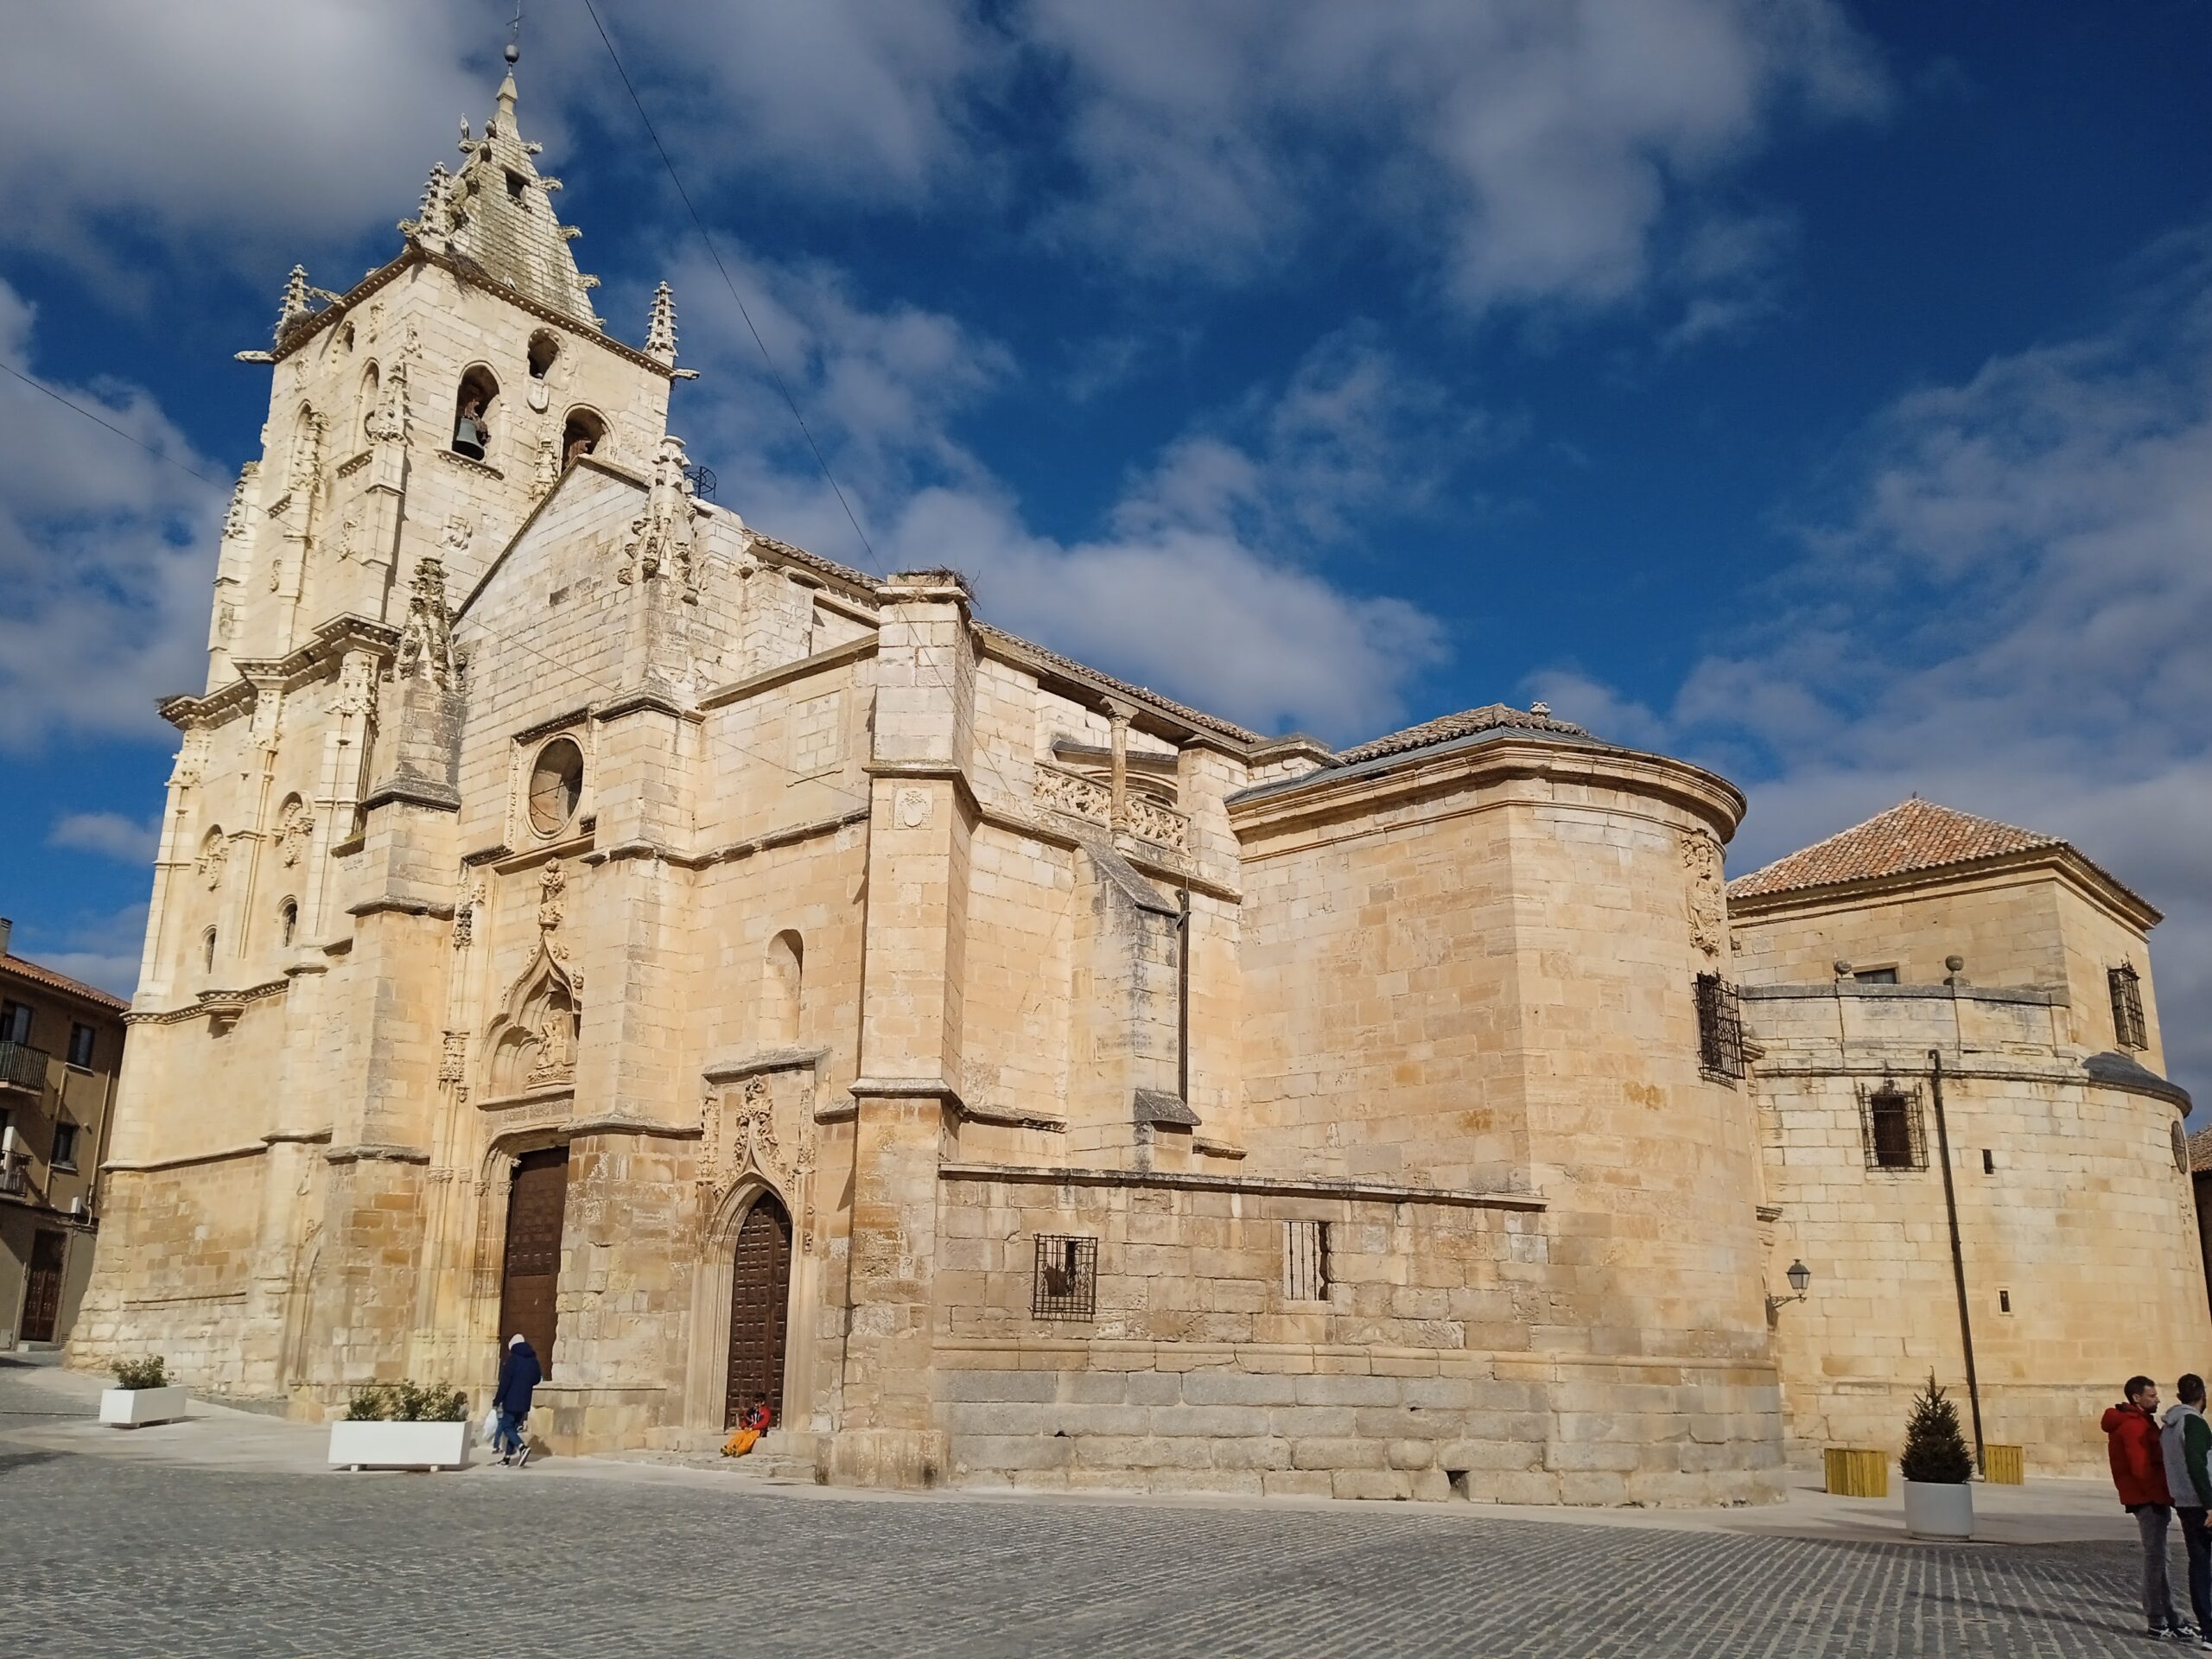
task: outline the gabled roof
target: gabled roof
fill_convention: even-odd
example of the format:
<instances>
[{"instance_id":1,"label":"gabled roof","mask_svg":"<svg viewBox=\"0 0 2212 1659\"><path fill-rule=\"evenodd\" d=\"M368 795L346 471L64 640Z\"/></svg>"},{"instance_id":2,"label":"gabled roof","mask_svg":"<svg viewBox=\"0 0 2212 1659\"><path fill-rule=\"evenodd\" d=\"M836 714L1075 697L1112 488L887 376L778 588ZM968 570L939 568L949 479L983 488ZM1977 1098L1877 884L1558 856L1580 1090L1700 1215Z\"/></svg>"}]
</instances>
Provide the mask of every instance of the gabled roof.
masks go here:
<instances>
[{"instance_id":1,"label":"gabled roof","mask_svg":"<svg viewBox=\"0 0 2212 1659\"><path fill-rule=\"evenodd\" d=\"M127 1001L12 954L0 956L0 973L10 974L48 989L73 996L118 1015L128 1011Z\"/></svg>"},{"instance_id":2,"label":"gabled roof","mask_svg":"<svg viewBox=\"0 0 2212 1659\"><path fill-rule=\"evenodd\" d=\"M2212 1126L2192 1132L2186 1137L2191 1173L2212 1171Z\"/></svg>"},{"instance_id":3,"label":"gabled roof","mask_svg":"<svg viewBox=\"0 0 2212 1659\"><path fill-rule=\"evenodd\" d=\"M467 159L456 175L433 175L415 231L446 236L452 254L475 265L495 281L588 327L600 325L588 295L593 281L579 273L549 195L560 183L541 178L532 158L538 146L523 141L516 121L516 86L511 72L498 88L496 112L474 137L464 123L461 148Z\"/></svg>"},{"instance_id":4,"label":"gabled roof","mask_svg":"<svg viewBox=\"0 0 2212 1659\"><path fill-rule=\"evenodd\" d=\"M1729 882L1726 893L1733 902L1968 866L2035 852L2063 855L2157 918L2145 901L2061 838L1953 809L1915 796L1875 817Z\"/></svg>"}]
</instances>

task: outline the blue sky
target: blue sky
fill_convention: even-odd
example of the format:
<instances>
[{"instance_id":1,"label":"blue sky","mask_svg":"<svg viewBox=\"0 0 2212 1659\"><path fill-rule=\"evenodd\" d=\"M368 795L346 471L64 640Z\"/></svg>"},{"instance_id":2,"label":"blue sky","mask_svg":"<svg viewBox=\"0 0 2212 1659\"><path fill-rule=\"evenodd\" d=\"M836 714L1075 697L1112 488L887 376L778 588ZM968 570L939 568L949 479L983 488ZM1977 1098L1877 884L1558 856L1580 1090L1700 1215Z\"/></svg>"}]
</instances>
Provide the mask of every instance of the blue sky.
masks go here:
<instances>
[{"instance_id":1,"label":"blue sky","mask_svg":"<svg viewBox=\"0 0 2212 1659\"><path fill-rule=\"evenodd\" d=\"M1734 871L1878 811L1910 791L2070 837L2169 912L2153 944L2176 1075L2212 1090L2212 766L2204 709L2212 704L2212 146L2204 142L2212 22L2203 3L1865 5L1841 0L1451 0L1451 3L769 3L603 4L633 76L866 530L871 556L825 489L577 0L541 0L525 26L521 106L614 333L639 339L652 283L675 283L687 364L671 419L749 523L851 563L968 569L993 620L1252 724L1349 741L1464 705L1539 697L1603 734L1716 765L1751 793ZM215 524L234 467L254 452L267 383L230 353L264 343L290 264L334 289L390 256L428 169L488 107L509 9L499 3L166 7L102 0L0 22L0 356L215 481L161 463L13 382L0 382L0 900L22 952L128 989L170 742L152 700L200 683Z\"/></svg>"}]
</instances>

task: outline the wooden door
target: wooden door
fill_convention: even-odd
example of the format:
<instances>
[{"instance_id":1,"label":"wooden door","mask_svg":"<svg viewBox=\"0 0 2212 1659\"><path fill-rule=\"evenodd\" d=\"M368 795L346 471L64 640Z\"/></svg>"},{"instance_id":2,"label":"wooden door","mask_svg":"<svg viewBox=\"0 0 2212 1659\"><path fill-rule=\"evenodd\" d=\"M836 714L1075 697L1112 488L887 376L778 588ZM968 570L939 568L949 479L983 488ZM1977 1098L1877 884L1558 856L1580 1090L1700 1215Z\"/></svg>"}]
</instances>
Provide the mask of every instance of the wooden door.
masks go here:
<instances>
[{"instance_id":1,"label":"wooden door","mask_svg":"<svg viewBox=\"0 0 2212 1659\"><path fill-rule=\"evenodd\" d=\"M752 1208L741 1227L736 1245L732 1284L731 1323L725 1419L726 1427L736 1427L740 1414L756 1399L766 1398L781 1425L784 1410L783 1387L788 1313L791 1224L787 1211L772 1193L764 1193Z\"/></svg>"},{"instance_id":2,"label":"wooden door","mask_svg":"<svg viewBox=\"0 0 2212 1659\"><path fill-rule=\"evenodd\" d=\"M41 1230L35 1233L19 1339L27 1342L53 1342L60 1308L66 1247L65 1235L55 1231Z\"/></svg>"},{"instance_id":3,"label":"wooden door","mask_svg":"<svg viewBox=\"0 0 2212 1659\"><path fill-rule=\"evenodd\" d=\"M508 1205L503 1290L498 1336L503 1350L508 1338L518 1332L529 1341L547 1378L552 1376L556 1330L556 1293L560 1267L569 1149L564 1146L523 1154L513 1173Z\"/></svg>"}]
</instances>

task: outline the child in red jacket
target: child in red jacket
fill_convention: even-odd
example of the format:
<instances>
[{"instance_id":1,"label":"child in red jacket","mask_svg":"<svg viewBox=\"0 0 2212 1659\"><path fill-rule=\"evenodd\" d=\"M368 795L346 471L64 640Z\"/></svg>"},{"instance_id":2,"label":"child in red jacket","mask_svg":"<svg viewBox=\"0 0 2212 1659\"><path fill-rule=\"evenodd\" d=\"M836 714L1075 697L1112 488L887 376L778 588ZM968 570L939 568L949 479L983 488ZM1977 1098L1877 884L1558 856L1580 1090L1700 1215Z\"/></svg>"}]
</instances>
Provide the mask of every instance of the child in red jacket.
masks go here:
<instances>
[{"instance_id":1,"label":"child in red jacket","mask_svg":"<svg viewBox=\"0 0 2212 1659\"><path fill-rule=\"evenodd\" d=\"M2143 1607L2152 1637L2189 1639L2196 1635L2179 1620L2174 1608L2169 1577L2167 1541L2172 1503L2165 1474L2158 1418L2158 1392L2152 1379L2139 1375L2127 1380L2124 1403L2106 1409L2101 1424L2108 1439L2108 1459L2120 1502L2136 1517L2144 1551Z\"/></svg>"}]
</instances>

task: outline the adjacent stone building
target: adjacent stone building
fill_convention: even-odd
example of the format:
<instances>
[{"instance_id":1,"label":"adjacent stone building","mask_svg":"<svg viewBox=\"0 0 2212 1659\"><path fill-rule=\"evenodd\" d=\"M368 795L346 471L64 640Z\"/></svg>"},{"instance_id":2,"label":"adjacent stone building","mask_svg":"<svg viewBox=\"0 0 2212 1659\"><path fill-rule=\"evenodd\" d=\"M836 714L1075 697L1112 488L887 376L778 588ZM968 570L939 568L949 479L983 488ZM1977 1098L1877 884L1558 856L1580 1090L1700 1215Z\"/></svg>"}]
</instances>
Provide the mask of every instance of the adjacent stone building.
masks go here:
<instances>
[{"instance_id":1,"label":"adjacent stone building","mask_svg":"<svg viewBox=\"0 0 2212 1659\"><path fill-rule=\"evenodd\" d=\"M0 917L0 1347L54 1347L67 1339L91 1273L100 1195L99 1173L124 1046L124 1001L10 951L12 923Z\"/></svg>"},{"instance_id":2,"label":"adjacent stone building","mask_svg":"<svg viewBox=\"0 0 2212 1659\"><path fill-rule=\"evenodd\" d=\"M111 1235L75 1344L81 1358L157 1350L197 1384L324 1414L369 1378L488 1379L503 1332L527 1331L550 1363L537 1426L557 1450L711 1446L740 1407L765 1396L825 1479L1603 1503L1758 1500L1827 1435L1892 1444L1914 1373L1963 1362L1953 1304L1867 1306L1899 1261L1924 1274L1927 1184L1859 1167L1856 1091L1873 1074L1923 1088L1924 1035L1982 1095L1970 1141L2036 1161L2010 1224L2049 1236L2004 1266L2038 1334L1990 1360L1992 1439L2033 1437L2034 1467L2082 1463L2113 1353L2080 1345L2144 1273L2161 1287L2132 1334L2161 1366L2212 1336L2157 1049L2141 901L2050 842L2007 925L1887 874L1748 887L1733 918L1720 874L1743 797L1698 766L1613 745L1542 710L1489 706L1344 750L1247 731L992 627L950 569L874 577L773 539L713 501L664 420L677 338L664 287L636 350L606 334L517 124L512 79L457 176L435 171L399 255L340 296L290 283L272 349L270 423L226 527L204 692L165 705L180 730L113 1156ZM2148 1033L2116 1069L2081 987L2126 957ZM1845 952L1898 963L1893 998L1804 964ZM1801 1255L1815 1272L1808 1303L1775 1308L1783 1269ZM1925 967L1963 950L1991 990ZM1812 1007L1901 1017L1818 1026Z\"/></svg>"}]
</instances>

